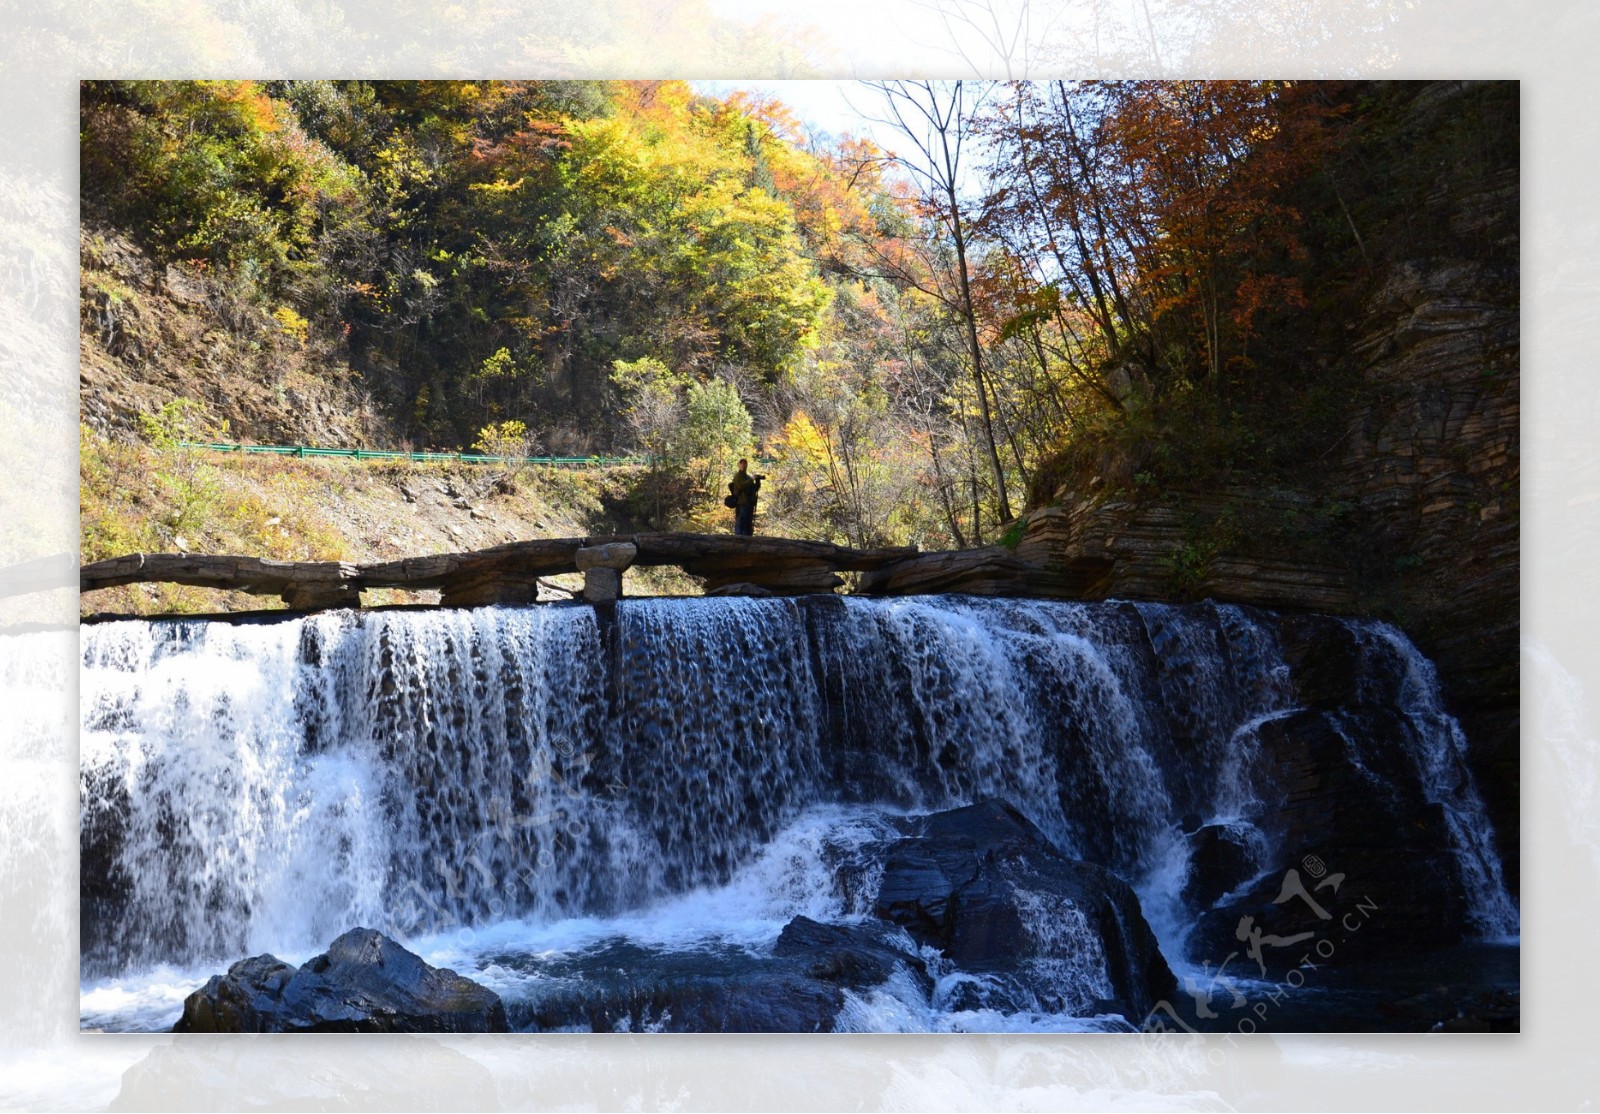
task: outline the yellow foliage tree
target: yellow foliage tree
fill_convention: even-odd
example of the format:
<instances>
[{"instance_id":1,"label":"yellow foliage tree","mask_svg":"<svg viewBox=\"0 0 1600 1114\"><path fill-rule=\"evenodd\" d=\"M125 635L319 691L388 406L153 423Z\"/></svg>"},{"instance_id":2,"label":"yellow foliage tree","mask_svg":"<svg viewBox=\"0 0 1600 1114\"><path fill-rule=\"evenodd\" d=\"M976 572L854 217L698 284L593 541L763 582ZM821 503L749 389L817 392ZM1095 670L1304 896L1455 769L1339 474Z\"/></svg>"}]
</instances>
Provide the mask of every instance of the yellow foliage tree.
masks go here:
<instances>
[{"instance_id":1,"label":"yellow foliage tree","mask_svg":"<svg viewBox=\"0 0 1600 1114\"><path fill-rule=\"evenodd\" d=\"M826 467L831 463L832 453L828 436L804 410L796 410L785 426L780 441L779 447L786 460L792 460L806 467Z\"/></svg>"},{"instance_id":2,"label":"yellow foliage tree","mask_svg":"<svg viewBox=\"0 0 1600 1114\"><path fill-rule=\"evenodd\" d=\"M472 446L475 451L487 456L507 458L510 463L530 455L532 443L526 424L518 420L507 420L480 428L477 439Z\"/></svg>"}]
</instances>

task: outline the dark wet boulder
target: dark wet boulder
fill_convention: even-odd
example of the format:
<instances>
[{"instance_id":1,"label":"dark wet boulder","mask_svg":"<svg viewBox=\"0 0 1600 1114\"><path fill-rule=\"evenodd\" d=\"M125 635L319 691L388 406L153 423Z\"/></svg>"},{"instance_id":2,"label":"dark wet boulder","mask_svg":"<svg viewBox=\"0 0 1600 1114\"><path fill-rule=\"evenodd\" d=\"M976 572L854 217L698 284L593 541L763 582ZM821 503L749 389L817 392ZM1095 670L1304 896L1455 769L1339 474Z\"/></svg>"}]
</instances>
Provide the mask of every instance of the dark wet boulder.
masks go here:
<instances>
[{"instance_id":1,"label":"dark wet boulder","mask_svg":"<svg viewBox=\"0 0 1600 1114\"><path fill-rule=\"evenodd\" d=\"M496 993L450 970L435 968L374 929L355 928L338 937L326 951L297 968L267 953L234 963L225 975L215 976L187 998L174 1032L504 1032L508 1029L505 1009Z\"/></svg>"},{"instance_id":2,"label":"dark wet boulder","mask_svg":"<svg viewBox=\"0 0 1600 1114\"><path fill-rule=\"evenodd\" d=\"M1331 708L1354 702L1364 673L1359 646L1351 629L1340 620L1323 615L1291 614L1281 617L1277 633L1294 690L1295 703L1309 708Z\"/></svg>"},{"instance_id":3,"label":"dark wet boulder","mask_svg":"<svg viewBox=\"0 0 1600 1114\"><path fill-rule=\"evenodd\" d=\"M879 916L905 929L916 941L935 947L964 971L1000 977L1000 983L1027 987L1037 1008L1085 1013L1110 999L1123 1004L1130 1016L1141 1016L1174 990L1175 981L1130 887L1105 869L1065 857L1028 819L1004 801L986 800L971 806L907 820L904 837L882 848L882 874L873 911ZM1014 1001L1019 995L1008 989L1004 997Z\"/></svg>"},{"instance_id":4,"label":"dark wet boulder","mask_svg":"<svg viewBox=\"0 0 1600 1114\"><path fill-rule=\"evenodd\" d=\"M582 951L553 957L504 956L494 961L536 975L522 997L510 1003L511 1026L520 1031L792 1032L832 1032L846 1000L846 980L820 978L808 973L815 957L807 955L776 956L729 945L688 949L656 948L617 938Z\"/></svg>"},{"instance_id":5,"label":"dark wet boulder","mask_svg":"<svg viewBox=\"0 0 1600 1114\"><path fill-rule=\"evenodd\" d=\"M992 973L976 975L962 972L944 980L935 1006L950 1013L973 1012L991 1012L1001 1014L1013 1014L1036 1008L1036 998L1017 979Z\"/></svg>"},{"instance_id":6,"label":"dark wet boulder","mask_svg":"<svg viewBox=\"0 0 1600 1114\"><path fill-rule=\"evenodd\" d=\"M785 926L774 947L774 956L799 961L808 977L850 988L859 989L884 984L900 968L911 975L925 993L932 989L932 981L922 960L889 940L883 926L826 924L798 915Z\"/></svg>"},{"instance_id":7,"label":"dark wet boulder","mask_svg":"<svg viewBox=\"0 0 1600 1114\"><path fill-rule=\"evenodd\" d=\"M620 938L562 956L493 956L496 964L532 975L525 995L509 1005L512 1027L528 1031L817 1032L835 1031L851 994L861 997L903 972L909 980L900 993L926 999L934 987L925 965L897 928L877 922L826 925L800 915L786 925L770 952L736 945L709 945L693 949L659 948Z\"/></svg>"},{"instance_id":8,"label":"dark wet boulder","mask_svg":"<svg viewBox=\"0 0 1600 1114\"><path fill-rule=\"evenodd\" d=\"M1313 963L1337 950L1341 962L1400 955L1451 945L1474 936L1471 887L1451 834L1452 817L1442 805L1428 801L1415 767L1406 760L1408 722L1390 711L1369 708L1330 712L1305 709L1261 725L1260 750L1275 792L1258 820L1268 845L1277 849L1273 861L1256 864L1262 876L1200 914L1190 940L1191 957L1221 963L1231 952L1262 977L1280 977L1306 957Z\"/></svg>"},{"instance_id":9,"label":"dark wet boulder","mask_svg":"<svg viewBox=\"0 0 1600 1114\"><path fill-rule=\"evenodd\" d=\"M1181 897L1187 908L1202 911L1210 908L1221 897L1252 879L1259 870L1258 857L1261 840L1259 834L1243 824L1213 824L1200 827L1189 836L1190 851L1189 872Z\"/></svg>"}]
</instances>

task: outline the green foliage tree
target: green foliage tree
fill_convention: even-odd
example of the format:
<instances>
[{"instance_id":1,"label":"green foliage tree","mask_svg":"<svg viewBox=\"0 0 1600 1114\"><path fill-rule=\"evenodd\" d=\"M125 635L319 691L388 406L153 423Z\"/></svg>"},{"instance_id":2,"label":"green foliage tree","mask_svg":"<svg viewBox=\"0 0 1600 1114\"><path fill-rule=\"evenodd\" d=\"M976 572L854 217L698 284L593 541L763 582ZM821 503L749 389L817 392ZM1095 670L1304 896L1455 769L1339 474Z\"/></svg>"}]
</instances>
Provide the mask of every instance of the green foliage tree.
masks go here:
<instances>
[{"instance_id":1,"label":"green foliage tree","mask_svg":"<svg viewBox=\"0 0 1600 1114\"><path fill-rule=\"evenodd\" d=\"M291 107L269 96L259 83L247 81L119 81L82 84L83 183L85 202L141 234L146 244L165 258L192 258L229 268L272 291L289 281L315 254L318 241L360 193L360 173L304 133Z\"/></svg>"},{"instance_id":2,"label":"green foliage tree","mask_svg":"<svg viewBox=\"0 0 1600 1114\"><path fill-rule=\"evenodd\" d=\"M667 524L666 506L668 491L684 473L687 461L683 436L686 414L684 394L688 384L687 377L673 371L655 357L642 357L636 361L614 361L612 380L625 399L623 411L636 442L648 460L647 498L653 507L655 523L659 528Z\"/></svg>"},{"instance_id":3,"label":"green foliage tree","mask_svg":"<svg viewBox=\"0 0 1600 1114\"><path fill-rule=\"evenodd\" d=\"M685 394L683 436L685 452L690 459L706 461L701 483L708 492L716 493L720 478L732 473L736 459L748 453L752 440L752 418L734 385L723 378L690 384Z\"/></svg>"},{"instance_id":4,"label":"green foliage tree","mask_svg":"<svg viewBox=\"0 0 1600 1114\"><path fill-rule=\"evenodd\" d=\"M203 402L181 396L162 405L155 413L141 412L138 416L138 425L145 440L158 452L161 466L155 474L155 481L169 511L163 523L181 547L188 545L185 535L193 539L203 528L217 500L219 488L211 467L200 455L200 444L206 441L226 439L229 435L228 422L215 420Z\"/></svg>"}]
</instances>

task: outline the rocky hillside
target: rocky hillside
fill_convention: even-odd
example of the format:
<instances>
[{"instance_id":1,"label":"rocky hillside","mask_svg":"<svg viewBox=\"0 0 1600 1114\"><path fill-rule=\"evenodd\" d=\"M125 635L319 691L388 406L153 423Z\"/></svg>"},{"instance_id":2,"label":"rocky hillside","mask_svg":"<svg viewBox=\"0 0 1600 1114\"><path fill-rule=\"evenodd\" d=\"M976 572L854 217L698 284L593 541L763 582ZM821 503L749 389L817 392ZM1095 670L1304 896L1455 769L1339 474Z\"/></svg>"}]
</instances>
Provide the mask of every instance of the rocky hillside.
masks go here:
<instances>
[{"instance_id":1,"label":"rocky hillside","mask_svg":"<svg viewBox=\"0 0 1600 1114\"><path fill-rule=\"evenodd\" d=\"M214 281L205 268L192 263L159 264L122 233L87 223L80 234L80 376L81 420L100 434L136 431L138 413L151 413L178 396L197 400L228 421L231 438L266 444L387 447L394 443L348 363L340 339L320 336L290 309L267 315L238 284Z\"/></svg>"}]
</instances>

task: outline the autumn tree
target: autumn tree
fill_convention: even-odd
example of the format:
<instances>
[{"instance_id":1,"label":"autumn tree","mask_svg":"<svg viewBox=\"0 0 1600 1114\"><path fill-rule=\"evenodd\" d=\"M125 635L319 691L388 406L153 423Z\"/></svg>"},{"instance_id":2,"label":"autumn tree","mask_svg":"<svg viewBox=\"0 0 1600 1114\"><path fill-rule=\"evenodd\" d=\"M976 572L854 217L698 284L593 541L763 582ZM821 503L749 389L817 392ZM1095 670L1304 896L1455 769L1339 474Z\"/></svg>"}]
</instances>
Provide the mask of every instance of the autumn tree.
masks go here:
<instances>
[{"instance_id":1,"label":"autumn tree","mask_svg":"<svg viewBox=\"0 0 1600 1114\"><path fill-rule=\"evenodd\" d=\"M750 94L709 96L685 82L427 81L85 82L82 99L85 221L118 224L157 259L205 276L212 300L260 342L353 370L402 440L457 447L518 423L558 454L639 449L652 459L652 519L661 523L714 493L733 456L763 444L796 468L792 512L820 537L980 545L1014 516L1016 495L1063 446L1172 426L1182 407L1218 427L1243 423L1270 393L1264 337L1306 303L1306 217L1360 240L1361 204L1347 205L1326 167L1357 183L1366 171L1329 153L1343 97L1297 82L875 82L900 158L862 137L816 138L776 99ZM977 6L941 5L955 22L979 18ZM1002 20L991 43L1006 58L1014 45ZM792 497L773 484L772 506Z\"/></svg>"},{"instance_id":2,"label":"autumn tree","mask_svg":"<svg viewBox=\"0 0 1600 1114\"><path fill-rule=\"evenodd\" d=\"M898 81L873 84L883 97L888 120L907 140L913 154L898 161L918 184L921 211L941 233L931 265L920 271L886 256L897 278L937 298L959 321L967 353L983 442L994 488L998 519L1002 524L1012 519L1005 468L1001 461L972 284L971 219L963 193L967 169L962 160L973 129L973 110L967 82ZM937 258L939 248L948 248L948 259ZM974 533L981 536L981 524L974 523Z\"/></svg>"}]
</instances>

